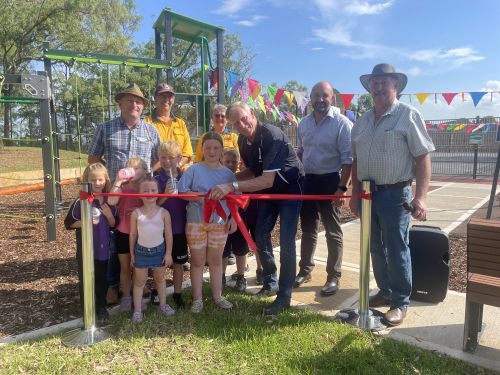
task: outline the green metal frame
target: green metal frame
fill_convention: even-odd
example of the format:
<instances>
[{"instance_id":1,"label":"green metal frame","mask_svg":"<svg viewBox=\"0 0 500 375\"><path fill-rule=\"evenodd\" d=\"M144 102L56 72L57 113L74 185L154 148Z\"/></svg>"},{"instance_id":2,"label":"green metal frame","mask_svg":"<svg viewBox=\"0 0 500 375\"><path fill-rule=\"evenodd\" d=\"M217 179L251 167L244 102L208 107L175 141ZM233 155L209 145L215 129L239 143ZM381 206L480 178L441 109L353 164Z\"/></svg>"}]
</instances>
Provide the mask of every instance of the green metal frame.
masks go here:
<instances>
[{"instance_id":1,"label":"green metal frame","mask_svg":"<svg viewBox=\"0 0 500 375\"><path fill-rule=\"evenodd\" d=\"M150 58L145 58L113 55L95 54L83 52L65 50L51 49L44 50L44 58L62 61L73 61L89 63L96 63L112 65L122 65L134 67L145 68L172 69L173 68L162 60Z\"/></svg>"}]
</instances>

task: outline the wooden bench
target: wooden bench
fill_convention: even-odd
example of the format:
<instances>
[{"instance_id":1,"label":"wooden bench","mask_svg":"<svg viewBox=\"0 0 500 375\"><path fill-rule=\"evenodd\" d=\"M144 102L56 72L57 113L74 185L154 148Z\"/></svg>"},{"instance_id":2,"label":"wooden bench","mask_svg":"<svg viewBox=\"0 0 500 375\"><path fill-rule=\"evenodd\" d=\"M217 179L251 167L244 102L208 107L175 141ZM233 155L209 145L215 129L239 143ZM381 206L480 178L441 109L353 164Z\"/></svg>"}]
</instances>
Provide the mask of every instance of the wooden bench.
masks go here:
<instances>
[{"instance_id":1,"label":"wooden bench","mask_svg":"<svg viewBox=\"0 0 500 375\"><path fill-rule=\"evenodd\" d=\"M483 304L500 307L500 221L487 220L483 219L471 219L467 226L467 278L466 301L463 346L463 351L474 352L478 343L478 332L482 330Z\"/></svg>"}]
</instances>

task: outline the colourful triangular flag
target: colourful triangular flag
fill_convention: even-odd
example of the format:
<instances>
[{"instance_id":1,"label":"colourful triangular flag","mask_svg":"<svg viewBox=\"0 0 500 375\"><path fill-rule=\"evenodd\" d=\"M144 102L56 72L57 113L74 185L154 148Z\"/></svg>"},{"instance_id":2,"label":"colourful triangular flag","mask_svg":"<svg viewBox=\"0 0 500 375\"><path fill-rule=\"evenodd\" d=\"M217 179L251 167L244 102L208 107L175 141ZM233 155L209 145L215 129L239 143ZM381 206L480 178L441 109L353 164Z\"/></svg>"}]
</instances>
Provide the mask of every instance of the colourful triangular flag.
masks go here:
<instances>
[{"instance_id":1,"label":"colourful triangular flag","mask_svg":"<svg viewBox=\"0 0 500 375\"><path fill-rule=\"evenodd\" d=\"M473 101L475 108L479 102L483 97L486 93L487 92L469 92L469 94L471 97Z\"/></svg>"},{"instance_id":2,"label":"colourful triangular flag","mask_svg":"<svg viewBox=\"0 0 500 375\"><path fill-rule=\"evenodd\" d=\"M284 91L284 95L288 101L290 105L293 105L294 97L292 93L288 91Z\"/></svg>"},{"instance_id":3,"label":"colourful triangular flag","mask_svg":"<svg viewBox=\"0 0 500 375\"><path fill-rule=\"evenodd\" d=\"M451 105L451 103L456 95L458 94L456 93L442 93L443 98L444 98L448 105Z\"/></svg>"},{"instance_id":4,"label":"colourful triangular flag","mask_svg":"<svg viewBox=\"0 0 500 375\"><path fill-rule=\"evenodd\" d=\"M266 88L269 98L270 101L273 102L274 102L276 94L278 90L278 87L271 85L267 85Z\"/></svg>"},{"instance_id":5,"label":"colourful triangular flag","mask_svg":"<svg viewBox=\"0 0 500 375\"><path fill-rule=\"evenodd\" d=\"M415 94L415 95L417 98L420 104L423 105L425 101L428 97L431 94L427 93L417 93L419 94Z\"/></svg>"},{"instance_id":6,"label":"colourful triangular flag","mask_svg":"<svg viewBox=\"0 0 500 375\"><path fill-rule=\"evenodd\" d=\"M258 81L257 81L250 78L247 79L249 91L249 95L251 95L253 100L255 100L259 94L261 89L261 86Z\"/></svg>"},{"instance_id":7,"label":"colourful triangular flag","mask_svg":"<svg viewBox=\"0 0 500 375\"><path fill-rule=\"evenodd\" d=\"M273 101L275 105L279 105L279 103L284 92L284 90L280 88L279 87L274 98L274 101Z\"/></svg>"},{"instance_id":8,"label":"colourful triangular flag","mask_svg":"<svg viewBox=\"0 0 500 375\"><path fill-rule=\"evenodd\" d=\"M346 110L349 109L350 104L354 96L354 94L341 94L341 97L344 104Z\"/></svg>"}]
</instances>

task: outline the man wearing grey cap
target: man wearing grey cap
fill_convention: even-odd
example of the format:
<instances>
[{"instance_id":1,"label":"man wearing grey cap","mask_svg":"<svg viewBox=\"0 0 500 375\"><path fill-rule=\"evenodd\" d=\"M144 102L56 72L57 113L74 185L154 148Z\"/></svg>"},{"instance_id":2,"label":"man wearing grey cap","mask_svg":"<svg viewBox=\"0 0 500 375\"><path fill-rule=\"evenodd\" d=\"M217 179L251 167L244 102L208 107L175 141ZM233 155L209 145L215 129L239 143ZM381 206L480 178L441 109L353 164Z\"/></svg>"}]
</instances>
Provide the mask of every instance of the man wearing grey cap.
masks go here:
<instances>
[{"instance_id":1,"label":"man wearing grey cap","mask_svg":"<svg viewBox=\"0 0 500 375\"><path fill-rule=\"evenodd\" d=\"M190 136L184 121L173 114L172 110L175 100L175 92L172 86L165 83L161 83L156 86L154 96L155 108L152 113L145 117L145 121L153 125L157 130L162 142L170 140L178 142L181 147L182 158L178 166L184 170L188 166L193 154Z\"/></svg>"},{"instance_id":2,"label":"man wearing grey cap","mask_svg":"<svg viewBox=\"0 0 500 375\"><path fill-rule=\"evenodd\" d=\"M421 114L412 106L399 102L397 98L408 83L406 75L395 71L394 67L388 64L377 64L370 74L361 75L360 82L373 98L374 108L368 111L356 122L351 133L353 162L352 167L353 194L359 194L361 190L360 181L368 180L372 182L371 242L370 249L373 269L379 292L370 298L369 303L370 307L390 306L384 316L384 322L392 327L401 324L405 318L412 288L412 267L408 241L411 216L418 220L425 220L427 211L426 199L431 173L431 159L430 154L435 148L428 134ZM359 214L359 200L351 198L350 207L354 213ZM414 178L416 183L415 197L413 197L411 185Z\"/></svg>"}]
</instances>

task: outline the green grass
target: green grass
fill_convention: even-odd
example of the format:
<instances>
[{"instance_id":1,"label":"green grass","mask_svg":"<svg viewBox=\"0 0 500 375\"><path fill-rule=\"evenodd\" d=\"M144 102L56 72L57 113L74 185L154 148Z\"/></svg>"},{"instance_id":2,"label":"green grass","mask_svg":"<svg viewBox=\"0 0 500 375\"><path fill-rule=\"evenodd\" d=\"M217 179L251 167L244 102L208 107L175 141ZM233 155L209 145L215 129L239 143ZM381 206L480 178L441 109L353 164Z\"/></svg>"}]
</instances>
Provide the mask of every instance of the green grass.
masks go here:
<instances>
[{"instance_id":1,"label":"green grass","mask_svg":"<svg viewBox=\"0 0 500 375\"><path fill-rule=\"evenodd\" d=\"M112 321L116 329L111 339L91 347L79 348L69 348L62 345L60 335L29 342L12 344L0 348L0 374L91 374L95 373L118 374L361 374L485 374L490 372L441 355L429 352L344 325L335 323L316 313L296 309L292 309L276 317L262 317L261 312L267 301L256 301L245 295L230 294L228 298L235 303L235 308L229 312L218 310L210 301L206 301L204 311L198 316L182 310L172 317L162 317L150 306L142 323L135 325L129 322L129 314L121 314L113 317Z\"/></svg>"},{"instance_id":2,"label":"green grass","mask_svg":"<svg viewBox=\"0 0 500 375\"><path fill-rule=\"evenodd\" d=\"M26 171L39 170L43 170L42 148L36 147L27 147L5 146L0 149L0 173ZM79 168L79 156L78 152L60 150L60 168ZM87 164L87 154L81 154L83 169Z\"/></svg>"}]
</instances>

